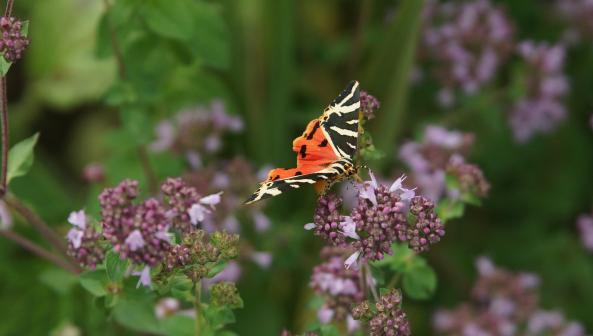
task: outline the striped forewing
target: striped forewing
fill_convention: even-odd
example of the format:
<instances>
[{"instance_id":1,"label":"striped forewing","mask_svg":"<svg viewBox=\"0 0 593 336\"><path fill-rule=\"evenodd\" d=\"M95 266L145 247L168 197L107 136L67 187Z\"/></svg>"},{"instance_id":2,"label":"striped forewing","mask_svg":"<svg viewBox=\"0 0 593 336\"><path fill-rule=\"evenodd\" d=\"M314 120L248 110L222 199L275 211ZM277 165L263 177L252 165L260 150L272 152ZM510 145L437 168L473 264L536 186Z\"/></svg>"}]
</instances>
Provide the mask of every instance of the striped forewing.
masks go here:
<instances>
[{"instance_id":1,"label":"striped forewing","mask_svg":"<svg viewBox=\"0 0 593 336\"><path fill-rule=\"evenodd\" d=\"M305 185L309 185L314 184L320 181L328 181L330 184L346 177L351 174L352 164L350 160L342 159L334 162L325 168L319 171L314 173L296 176L269 182L263 182L260 186L244 204L250 204L260 200L268 198L282 194L285 190L298 189Z\"/></svg>"},{"instance_id":2,"label":"striped forewing","mask_svg":"<svg viewBox=\"0 0 593 336\"><path fill-rule=\"evenodd\" d=\"M359 83L356 81L351 81L346 88L339 94L325 110L321 118L321 126L326 136L330 141L331 146L338 157L350 159L352 160L356 153L357 149L359 114L360 104Z\"/></svg>"}]
</instances>

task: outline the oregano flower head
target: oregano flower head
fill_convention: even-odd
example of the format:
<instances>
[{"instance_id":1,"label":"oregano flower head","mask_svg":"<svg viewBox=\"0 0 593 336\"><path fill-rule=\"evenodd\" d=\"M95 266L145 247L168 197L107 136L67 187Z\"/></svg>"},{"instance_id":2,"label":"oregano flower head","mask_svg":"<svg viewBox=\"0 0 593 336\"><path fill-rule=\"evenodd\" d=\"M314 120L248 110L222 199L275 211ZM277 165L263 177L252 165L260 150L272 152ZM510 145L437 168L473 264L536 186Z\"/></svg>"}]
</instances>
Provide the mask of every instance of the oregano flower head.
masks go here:
<instances>
[{"instance_id":1,"label":"oregano flower head","mask_svg":"<svg viewBox=\"0 0 593 336\"><path fill-rule=\"evenodd\" d=\"M0 52L8 62L14 62L22 57L23 54L30 42L30 40L22 34L22 22L14 17L4 17L0 17Z\"/></svg>"}]
</instances>

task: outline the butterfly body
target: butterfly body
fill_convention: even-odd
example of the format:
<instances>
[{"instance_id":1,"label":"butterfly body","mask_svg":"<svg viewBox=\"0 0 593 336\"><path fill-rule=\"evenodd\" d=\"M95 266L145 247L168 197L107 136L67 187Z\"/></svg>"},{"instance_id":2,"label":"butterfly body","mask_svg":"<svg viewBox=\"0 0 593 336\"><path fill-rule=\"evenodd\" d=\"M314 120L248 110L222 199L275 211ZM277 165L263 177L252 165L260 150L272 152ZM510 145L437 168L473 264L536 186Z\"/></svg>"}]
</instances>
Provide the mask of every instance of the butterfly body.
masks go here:
<instances>
[{"instance_id":1,"label":"butterfly body","mask_svg":"<svg viewBox=\"0 0 593 336\"><path fill-rule=\"evenodd\" d=\"M295 168L277 168L270 171L267 178L245 203L249 204L267 198L279 195L285 190L298 189L305 185L311 184L323 192L333 184L339 181L346 179L355 174L357 170L354 164L354 159L357 150L359 111L360 106L358 81L351 81L343 92L326 108L321 116L309 122L303 134L293 141L293 151L297 153L297 163Z\"/></svg>"}]
</instances>

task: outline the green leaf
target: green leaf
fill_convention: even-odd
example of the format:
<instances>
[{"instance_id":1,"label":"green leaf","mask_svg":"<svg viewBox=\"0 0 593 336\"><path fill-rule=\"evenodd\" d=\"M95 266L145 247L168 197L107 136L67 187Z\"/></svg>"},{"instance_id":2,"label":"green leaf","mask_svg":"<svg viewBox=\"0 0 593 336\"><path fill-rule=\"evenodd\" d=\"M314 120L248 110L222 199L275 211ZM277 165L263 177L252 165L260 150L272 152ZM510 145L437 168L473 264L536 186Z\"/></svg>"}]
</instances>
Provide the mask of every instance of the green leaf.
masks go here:
<instances>
[{"instance_id":1,"label":"green leaf","mask_svg":"<svg viewBox=\"0 0 593 336\"><path fill-rule=\"evenodd\" d=\"M340 336L340 333L336 326L335 326L331 324L325 324L327 325L322 325L320 329L321 331L321 335L324 336Z\"/></svg>"},{"instance_id":2,"label":"green leaf","mask_svg":"<svg viewBox=\"0 0 593 336\"><path fill-rule=\"evenodd\" d=\"M21 22L21 31L20 29L21 35L22 35L26 37L28 34L30 20L26 20Z\"/></svg>"},{"instance_id":3,"label":"green leaf","mask_svg":"<svg viewBox=\"0 0 593 336\"><path fill-rule=\"evenodd\" d=\"M437 205L436 213L443 223L445 223L450 220L461 217L463 215L465 206L463 202L456 200L445 198L439 202L438 207Z\"/></svg>"},{"instance_id":4,"label":"green leaf","mask_svg":"<svg viewBox=\"0 0 593 336\"><path fill-rule=\"evenodd\" d=\"M194 318L188 316L182 315L172 315L160 321L160 328L163 333L168 336L193 336L195 332L195 323Z\"/></svg>"},{"instance_id":5,"label":"green leaf","mask_svg":"<svg viewBox=\"0 0 593 336\"><path fill-rule=\"evenodd\" d=\"M107 276L110 281L115 282L120 282L123 280L127 268L129 263L128 260L120 258L119 254L113 251L109 251L105 258L105 264Z\"/></svg>"},{"instance_id":6,"label":"green leaf","mask_svg":"<svg viewBox=\"0 0 593 336\"><path fill-rule=\"evenodd\" d=\"M114 316L117 322L126 327L137 332L160 333L160 330L158 322L154 313L154 303L151 296L146 295L145 297L121 298L113 310Z\"/></svg>"},{"instance_id":7,"label":"green leaf","mask_svg":"<svg viewBox=\"0 0 593 336\"><path fill-rule=\"evenodd\" d=\"M67 294L73 287L79 281L77 277L71 273L65 271L61 269L56 269L52 268L45 271L41 273L40 278L40 282L44 284L58 293L62 295Z\"/></svg>"},{"instance_id":8,"label":"green leaf","mask_svg":"<svg viewBox=\"0 0 593 336\"><path fill-rule=\"evenodd\" d=\"M412 263L417 256L415 254L406 244L402 243L393 243L392 246L392 255L385 256L383 260L371 263L378 267L387 266L392 270L402 272L407 269L409 264Z\"/></svg>"},{"instance_id":9,"label":"green leaf","mask_svg":"<svg viewBox=\"0 0 593 336\"><path fill-rule=\"evenodd\" d=\"M208 273L207 277L210 278L214 277L216 275L226 268L226 266L229 264L225 261L220 261L211 268Z\"/></svg>"},{"instance_id":10,"label":"green leaf","mask_svg":"<svg viewBox=\"0 0 593 336\"><path fill-rule=\"evenodd\" d=\"M11 148L8 154L7 179L7 185L13 179L27 174L33 164L34 158L34 148L37 142L40 133L35 133L34 135L18 143Z\"/></svg>"},{"instance_id":11,"label":"green leaf","mask_svg":"<svg viewBox=\"0 0 593 336\"><path fill-rule=\"evenodd\" d=\"M230 49L228 29L222 16L215 5L201 1L179 0L173 2L166 0L156 0L148 3L143 9L142 15L148 27L158 35L182 42L193 55L207 65L222 69L227 68L230 64Z\"/></svg>"},{"instance_id":12,"label":"green leaf","mask_svg":"<svg viewBox=\"0 0 593 336\"><path fill-rule=\"evenodd\" d=\"M0 59L0 74L5 77L12 64L12 62L8 62L4 57L5 56L1 56Z\"/></svg>"},{"instance_id":13,"label":"green leaf","mask_svg":"<svg viewBox=\"0 0 593 336\"><path fill-rule=\"evenodd\" d=\"M435 272L429 265L424 262L418 262L407 272L403 273L403 288L407 295L414 299L426 299L432 296L436 288L437 280Z\"/></svg>"},{"instance_id":14,"label":"green leaf","mask_svg":"<svg viewBox=\"0 0 593 336\"><path fill-rule=\"evenodd\" d=\"M235 317L233 311L229 308L224 306L222 307L208 306L204 311L204 316L208 321L209 325L212 329L217 330L222 328L226 325L235 322Z\"/></svg>"},{"instance_id":15,"label":"green leaf","mask_svg":"<svg viewBox=\"0 0 593 336\"><path fill-rule=\"evenodd\" d=\"M88 271L82 274L79 279L81 286L91 293L93 295L97 297L101 297L107 295L107 286L108 280L106 272L102 269L93 271Z\"/></svg>"}]
</instances>

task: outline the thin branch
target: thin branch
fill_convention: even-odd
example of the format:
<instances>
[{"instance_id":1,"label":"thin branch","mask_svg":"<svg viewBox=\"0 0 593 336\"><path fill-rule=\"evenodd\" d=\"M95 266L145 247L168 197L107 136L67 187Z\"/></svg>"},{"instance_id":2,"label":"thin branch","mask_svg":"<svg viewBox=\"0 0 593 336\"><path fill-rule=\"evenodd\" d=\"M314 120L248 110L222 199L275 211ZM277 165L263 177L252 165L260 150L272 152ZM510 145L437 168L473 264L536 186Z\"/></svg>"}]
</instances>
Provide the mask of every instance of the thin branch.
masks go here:
<instances>
[{"instance_id":1,"label":"thin branch","mask_svg":"<svg viewBox=\"0 0 593 336\"><path fill-rule=\"evenodd\" d=\"M12 11L14 0L8 0L7 3L6 9L5 10L4 17L10 17L12 13Z\"/></svg>"},{"instance_id":2,"label":"thin branch","mask_svg":"<svg viewBox=\"0 0 593 336\"><path fill-rule=\"evenodd\" d=\"M108 13L111 8L111 5L108 0L104 0L105 12L108 27L110 34L111 44L118 68L118 72L120 79L126 79L127 75L123 54L121 47L117 38L116 31L112 24ZM144 174L147 180L149 190L152 194L156 194L158 191L158 181L155 173L150 163L149 156L146 149L142 144L138 148L138 152Z\"/></svg>"},{"instance_id":3,"label":"thin branch","mask_svg":"<svg viewBox=\"0 0 593 336\"><path fill-rule=\"evenodd\" d=\"M7 170L8 158L9 142L8 109L7 105L6 82L6 77L2 76L0 79L0 100L1 98L0 109L1 129L2 135L1 140L2 144L1 163L0 197L3 198L6 193L7 189Z\"/></svg>"},{"instance_id":4,"label":"thin branch","mask_svg":"<svg viewBox=\"0 0 593 336\"><path fill-rule=\"evenodd\" d=\"M32 210L14 196L9 194L5 200L7 205L24 217L26 221L30 223L41 235L65 257L68 257L67 252L67 247L63 238L50 228L48 224Z\"/></svg>"},{"instance_id":5,"label":"thin branch","mask_svg":"<svg viewBox=\"0 0 593 336\"><path fill-rule=\"evenodd\" d=\"M15 232L10 230L0 230L0 236L3 236L10 240L11 240L26 250L52 263L61 268L74 274L79 274L80 272L79 268L75 267L58 256L48 251L31 241L21 236Z\"/></svg>"},{"instance_id":6,"label":"thin branch","mask_svg":"<svg viewBox=\"0 0 593 336\"><path fill-rule=\"evenodd\" d=\"M115 29L112 24L108 13L111 8L111 5L108 0L104 0L105 9L106 13L105 12L108 27L110 35L111 43L112 47L115 57L118 68L118 74L121 79L126 79L126 69L125 65L122 51L118 41Z\"/></svg>"}]
</instances>

